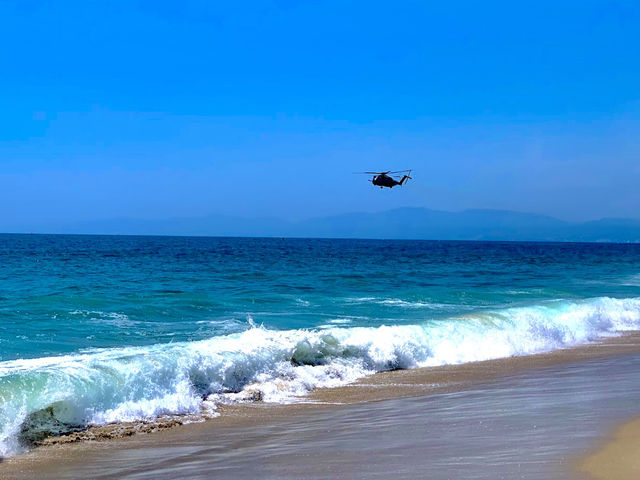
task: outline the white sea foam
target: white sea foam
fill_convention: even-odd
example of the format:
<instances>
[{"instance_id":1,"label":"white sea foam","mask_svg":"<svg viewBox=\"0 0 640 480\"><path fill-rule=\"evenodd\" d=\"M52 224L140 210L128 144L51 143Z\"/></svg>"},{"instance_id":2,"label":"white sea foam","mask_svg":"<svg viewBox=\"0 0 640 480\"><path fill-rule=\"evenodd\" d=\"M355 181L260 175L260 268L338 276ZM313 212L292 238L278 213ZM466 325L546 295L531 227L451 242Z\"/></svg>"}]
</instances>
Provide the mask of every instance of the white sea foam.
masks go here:
<instances>
[{"instance_id":1,"label":"white sea foam","mask_svg":"<svg viewBox=\"0 0 640 480\"><path fill-rule=\"evenodd\" d=\"M627 286L640 286L640 274L635 274L623 280L622 285Z\"/></svg>"},{"instance_id":2,"label":"white sea foam","mask_svg":"<svg viewBox=\"0 0 640 480\"><path fill-rule=\"evenodd\" d=\"M407 308L439 308L443 306L443 304L436 303L438 304L424 302L414 301L408 301L400 299L383 299L375 302L382 305L386 305L397 306Z\"/></svg>"},{"instance_id":3,"label":"white sea foam","mask_svg":"<svg viewBox=\"0 0 640 480\"><path fill-rule=\"evenodd\" d=\"M352 323L352 320L353 319L344 317L345 318L336 318L329 320L329 323L335 325L343 325L347 324Z\"/></svg>"},{"instance_id":4,"label":"white sea foam","mask_svg":"<svg viewBox=\"0 0 640 480\"><path fill-rule=\"evenodd\" d=\"M153 418L162 415L190 415L215 414L215 405L220 402L243 401L292 402L315 388L342 385L374 372L392 369L460 363L541 352L581 344L622 331L640 329L640 298L628 299L597 298L580 302L557 301L539 305L430 321L417 325L382 326L375 328L334 326L328 329L273 331L257 326L248 318L252 328L243 332L199 341L99 350L72 355L0 362L0 457L14 454L41 432L60 432L73 427Z\"/></svg>"},{"instance_id":5,"label":"white sea foam","mask_svg":"<svg viewBox=\"0 0 640 480\"><path fill-rule=\"evenodd\" d=\"M74 310L69 312L69 314L84 317L93 322L105 324L121 328L127 328L133 326L136 322L133 321L125 314L114 312L93 311L87 310Z\"/></svg>"},{"instance_id":6,"label":"white sea foam","mask_svg":"<svg viewBox=\"0 0 640 480\"><path fill-rule=\"evenodd\" d=\"M413 309L431 309L438 310L458 308L457 305L439 303L418 301L411 301L395 298L360 297L355 298L349 298L345 299L346 303L353 304L372 304Z\"/></svg>"}]
</instances>

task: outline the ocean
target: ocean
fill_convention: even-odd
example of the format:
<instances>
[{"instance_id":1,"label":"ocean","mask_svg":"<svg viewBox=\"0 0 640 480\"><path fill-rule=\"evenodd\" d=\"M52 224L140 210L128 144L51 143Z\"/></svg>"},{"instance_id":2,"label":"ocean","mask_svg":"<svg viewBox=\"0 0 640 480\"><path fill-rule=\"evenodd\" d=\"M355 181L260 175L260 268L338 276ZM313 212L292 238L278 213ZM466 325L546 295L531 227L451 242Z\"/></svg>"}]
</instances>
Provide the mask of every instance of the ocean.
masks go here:
<instances>
[{"instance_id":1,"label":"ocean","mask_svg":"<svg viewBox=\"0 0 640 480\"><path fill-rule=\"evenodd\" d=\"M193 421L216 415L220 403L260 401L282 403L304 401L304 395L316 388L343 385L379 371L461 363L553 351L640 329L640 244L527 243L416 241L49 235L0 235L0 457L20 453L43 437L107 423L146 420L168 415L186 416Z\"/></svg>"}]
</instances>

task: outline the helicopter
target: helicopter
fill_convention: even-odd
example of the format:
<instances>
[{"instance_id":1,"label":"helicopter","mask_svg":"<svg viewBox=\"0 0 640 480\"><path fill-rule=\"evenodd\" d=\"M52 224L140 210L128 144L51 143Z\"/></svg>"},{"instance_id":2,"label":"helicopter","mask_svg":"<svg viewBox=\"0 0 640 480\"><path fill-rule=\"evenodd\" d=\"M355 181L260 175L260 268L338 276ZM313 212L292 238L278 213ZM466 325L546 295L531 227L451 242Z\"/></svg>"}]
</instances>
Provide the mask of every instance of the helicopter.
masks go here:
<instances>
[{"instance_id":1,"label":"helicopter","mask_svg":"<svg viewBox=\"0 0 640 480\"><path fill-rule=\"evenodd\" d=\"M412 179L411 174L411 170L403 170L401 171L371 172L355 172L362 174L374 174L373 178L370 180L372 184L381 188L387 187L392 188L395 186L402 186L407 179ZM394 178L394 174L403 174L402 178L398 179Z\"/></svg>"}]
</instances>

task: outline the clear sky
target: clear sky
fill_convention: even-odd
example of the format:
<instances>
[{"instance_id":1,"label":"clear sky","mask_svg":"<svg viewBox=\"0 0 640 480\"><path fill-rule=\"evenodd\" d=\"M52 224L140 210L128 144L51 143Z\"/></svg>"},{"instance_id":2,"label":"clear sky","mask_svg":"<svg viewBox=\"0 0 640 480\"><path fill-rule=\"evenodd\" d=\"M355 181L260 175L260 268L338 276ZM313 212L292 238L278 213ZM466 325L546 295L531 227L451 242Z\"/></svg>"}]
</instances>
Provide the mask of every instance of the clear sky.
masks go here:
<instances>
[{"instance_id":1,"label":"clear sky","mask_svg":"<svg viewBox=\"0 0 640 480\"><path fill-rule=\"evenodd\" d=\"M222 2L208 1L31 1L0 1L0 229L29 228L49 222L131 217L150 218L220 214L296 219L356 211L380 211L404 205L438 209L495 208L547 214L570 220L640 216L640 1L441 1L307 1ZM403 189L379 191L353 171L413 168L415 180Z\"/></svg>"}]
</instances>

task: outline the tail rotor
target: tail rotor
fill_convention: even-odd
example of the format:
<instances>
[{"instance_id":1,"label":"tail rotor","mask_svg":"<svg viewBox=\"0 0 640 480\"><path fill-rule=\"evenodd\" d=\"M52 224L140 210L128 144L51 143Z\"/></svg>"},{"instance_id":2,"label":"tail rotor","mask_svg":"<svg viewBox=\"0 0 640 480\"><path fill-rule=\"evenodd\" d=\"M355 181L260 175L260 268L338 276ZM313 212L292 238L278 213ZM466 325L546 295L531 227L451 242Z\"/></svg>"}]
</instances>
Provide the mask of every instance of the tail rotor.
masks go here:
<instances>
[{"instance_id":1,"label":"tail rotor","mask_svg":"<svg viewBox=\"0 0 640 480\"><path fill-rule=\"evenodd\" d=\"M413 178L410 176L412 172L410 169L408 172L408 174L403 175L403 176L399 183L402 186L405 182L406 180L411 179Z\"/></svg>"}]
</instances>

